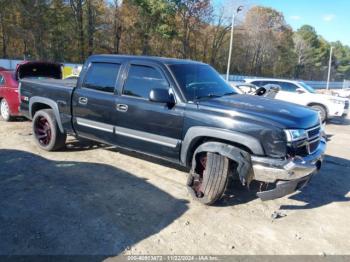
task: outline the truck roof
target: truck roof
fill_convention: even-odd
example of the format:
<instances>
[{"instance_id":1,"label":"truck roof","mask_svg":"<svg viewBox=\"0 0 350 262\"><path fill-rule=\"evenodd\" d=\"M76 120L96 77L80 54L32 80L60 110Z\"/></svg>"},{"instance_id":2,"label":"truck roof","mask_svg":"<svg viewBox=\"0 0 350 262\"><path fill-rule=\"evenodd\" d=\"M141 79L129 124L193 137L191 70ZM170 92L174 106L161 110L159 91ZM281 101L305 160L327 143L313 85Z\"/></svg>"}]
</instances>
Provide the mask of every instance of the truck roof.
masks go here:
<instances>
[{"instance_id":1,"label":"truck roof","mask_svg":"<svg viewBox=\"0 0 350 262\"><path fill-rule=\"evenodd\" d=\"M166 65L179 64L206 64L204 63L187 59L165 58L167 57L146 56L126 55L116 55L104 54L102 55L93 55L89 57L89 60L98 62L99 61L106 61L106 60L120 62L126 60L139 60L152 62L166 64Z\"/></svg>"}]
</instances>

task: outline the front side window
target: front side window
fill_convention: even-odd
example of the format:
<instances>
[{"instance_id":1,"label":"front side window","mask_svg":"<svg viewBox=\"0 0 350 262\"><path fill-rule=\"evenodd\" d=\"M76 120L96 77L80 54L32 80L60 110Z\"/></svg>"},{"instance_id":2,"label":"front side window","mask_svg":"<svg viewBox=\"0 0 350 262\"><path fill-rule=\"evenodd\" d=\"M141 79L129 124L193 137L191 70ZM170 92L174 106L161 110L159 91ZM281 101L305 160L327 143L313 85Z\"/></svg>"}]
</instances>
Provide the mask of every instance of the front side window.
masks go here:
<instances>
[{"instance_id":1,"label":"front side window","mask_svg":"<svg viewBox=\"0 0 350 262\"><path fill-rule=\"evenodd\" d=\"M85 88L101 91L106 92L113 93L115 88L116 82L120 68L120 64L108 63L92 63L88 69L86 77L84 81L83 86Z\"/></svg>"},{"instance_id":2,"label":"front side window","mask_svg":"<svg viewBox=\"0 0 350 262\"><path fill-rule=\"evenodd\" d=\"M299 84L303 87L310 93L316 93L315 89L314 89L310 86L306 84L303 82L299 82Z\"/></svg>"},{"instance_id":3,"label":"front side window","mask_svg":"<svg viewBox=\"0 0 350 262\"><path fill-rule=\"evenodd\" d=\"M186 97L188 101L193 101L198 99L205 98L218 97L226 95L237 94L237 93L213 68L208 65L202 64L175 64L169 66L175 77L179 85Z\"/></svg>"},{"instance_id":4,"label":"front side window","mask_svg":"<svg viewBox=\"0 0 350 262\"><path fill-rule=\"evenodd\" d=\"M161 88L168 89L169 85L162 75L158 70L154 68L149 66L137 65L131 65L129 71L127 79L124 86L123 93L125 95L137 97L147 99L149 99L149 95L152 89L157 88Z\"/></svg>"}]
</instances>

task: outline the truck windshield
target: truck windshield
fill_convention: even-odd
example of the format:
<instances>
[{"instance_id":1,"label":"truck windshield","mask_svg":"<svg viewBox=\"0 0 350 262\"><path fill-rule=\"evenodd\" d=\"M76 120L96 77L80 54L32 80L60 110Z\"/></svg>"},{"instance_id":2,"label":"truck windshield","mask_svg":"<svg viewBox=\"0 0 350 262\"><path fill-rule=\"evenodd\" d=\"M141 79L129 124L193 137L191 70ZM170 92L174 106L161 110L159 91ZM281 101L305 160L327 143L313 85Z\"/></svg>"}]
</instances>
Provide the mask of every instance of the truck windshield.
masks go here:
<instances>
[{"instance_id":1,"label":"truck windshield","mask_svg":"<svg viewBox=\"0 0 350 262\"><path fill-rule=\"evenodd\" d=\"M192 101L204 98L209 98L225 96L225 95L238 94L216 71L208 65L200 64L175 64L169 66L188 101Z\"/></svg>"},{"instance_id":2,"label":"truck windshield","mask_svg":"<svg viewBox=\"0 0 350 262\"><path fill-rule=\"evenodd\" d=\"M316 92L312 87L308 85L303 82L299 82L299 84L305 88L308 92L312 93L316 93Z\"/></svg>"}]
</instances>

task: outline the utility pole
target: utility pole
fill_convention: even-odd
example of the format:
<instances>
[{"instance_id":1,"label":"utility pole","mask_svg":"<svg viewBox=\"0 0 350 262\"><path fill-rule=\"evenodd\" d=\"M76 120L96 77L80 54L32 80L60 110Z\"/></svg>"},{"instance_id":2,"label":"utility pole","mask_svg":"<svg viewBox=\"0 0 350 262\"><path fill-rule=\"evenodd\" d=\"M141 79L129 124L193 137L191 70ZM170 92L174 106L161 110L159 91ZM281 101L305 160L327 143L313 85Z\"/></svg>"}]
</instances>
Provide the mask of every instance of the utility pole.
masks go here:
<instances>
[{"instance_id":1,"label":"utility pole","mask_svg":"<svg viewBox=\"0 0 350 262\"><path fill-rule=\"evenodd\" d=\"M230 42L229 51L228 62L227 69L226 80L229 81L230 68L231 62L232 53L233 37L234 30L235 16L237 14L243 9L243 6L239 6L236 11L237 12L233 12L231 26L231 33Z\"/></svg>"},{"instance_id":2,"label":"utility pole","mask_svg":"<svg viewBox=\"0 0 350 262\"><path fill-rule=\"evenodd\" d=\"M331 46L330 51L329 63L328 70L327 84L326 89L328 93L329 88L330 78L331 73L332 59L333 50L333 46Z\"/></svg>"}]
</instances>

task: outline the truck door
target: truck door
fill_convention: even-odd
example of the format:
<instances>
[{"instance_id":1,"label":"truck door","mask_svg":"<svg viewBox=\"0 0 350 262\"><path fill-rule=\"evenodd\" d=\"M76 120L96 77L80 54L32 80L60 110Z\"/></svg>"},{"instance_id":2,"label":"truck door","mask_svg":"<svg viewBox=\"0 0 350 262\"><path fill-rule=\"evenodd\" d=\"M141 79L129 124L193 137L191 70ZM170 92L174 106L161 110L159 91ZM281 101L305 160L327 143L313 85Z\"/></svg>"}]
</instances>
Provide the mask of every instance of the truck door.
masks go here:
<instances>
[{"instance_id":1,"label":"truck door","mask_svg":"<svg viewBox=\"0 0 350 262\"><path fill-rule=\"evenodd\" d=\"M73 125L75 130L79 136L95 140L113 144L115 141L114 130L114 126L117 122L117 119L115 107L115 101L116 97L115 93L116 85L118 80L121 64L116 63L92 62L89 66L80 86L75 89L72 100L73 110Z\"/></svg>"},{"instance_id":2,"label":"truck door","mask_svg":"<svg viewBox=\"0 0 350 262\"><path fill-rule=\"evenodd\" d=\"M161 88L166 89L170 92L174 91L164 71L157 65L146 63L138 62L129 64L128 69L128 74L121 91L116 105L118 122L117 121L116 134L118 137L118 144L139 151L160 156L167 158L179 160L179 152L182 133L184 107L179 104L170 107L166 104L153 102L149 101L149 95L152 88Z\"/></svg>"}]
</instances>

